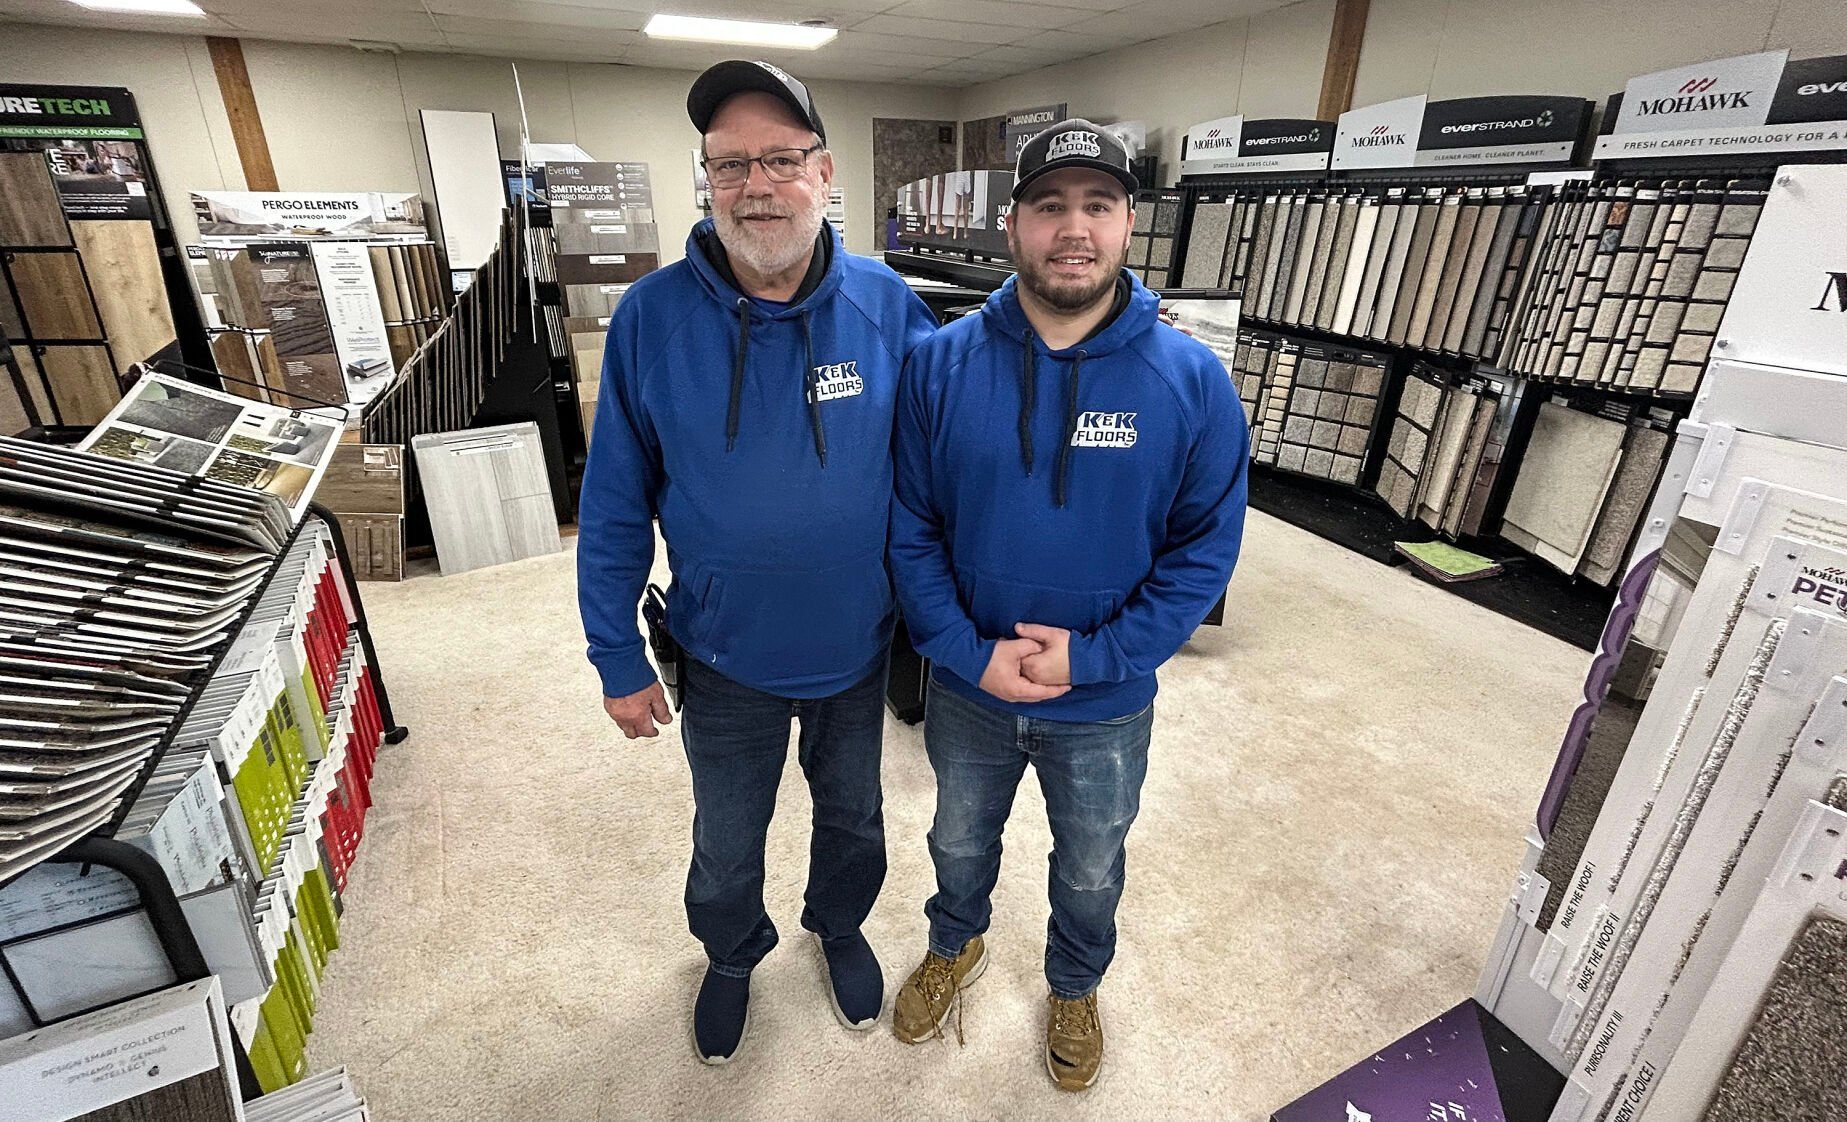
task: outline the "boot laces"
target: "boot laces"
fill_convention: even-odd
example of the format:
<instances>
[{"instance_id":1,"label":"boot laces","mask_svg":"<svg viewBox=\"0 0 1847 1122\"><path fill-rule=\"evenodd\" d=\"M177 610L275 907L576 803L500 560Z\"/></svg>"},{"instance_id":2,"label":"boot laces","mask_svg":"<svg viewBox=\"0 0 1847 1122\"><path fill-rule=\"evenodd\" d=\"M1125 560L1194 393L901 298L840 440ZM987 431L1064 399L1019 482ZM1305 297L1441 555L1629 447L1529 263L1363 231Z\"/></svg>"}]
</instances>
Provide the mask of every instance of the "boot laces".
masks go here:
<instances>
[{"instance_id":1,"label":"boot laces","mask_svg":"<svg viewBox=\"0 0 1847 1122\"><path fill-rule=\"evenodd\" d=\"M1053 1031L1058 1036L1074 1038L1088 1037L1096 1030L1094 994L1080 999L1063 999L1052 994L1050 999L1053 1007Z\"/></svg>"}]
</instances>

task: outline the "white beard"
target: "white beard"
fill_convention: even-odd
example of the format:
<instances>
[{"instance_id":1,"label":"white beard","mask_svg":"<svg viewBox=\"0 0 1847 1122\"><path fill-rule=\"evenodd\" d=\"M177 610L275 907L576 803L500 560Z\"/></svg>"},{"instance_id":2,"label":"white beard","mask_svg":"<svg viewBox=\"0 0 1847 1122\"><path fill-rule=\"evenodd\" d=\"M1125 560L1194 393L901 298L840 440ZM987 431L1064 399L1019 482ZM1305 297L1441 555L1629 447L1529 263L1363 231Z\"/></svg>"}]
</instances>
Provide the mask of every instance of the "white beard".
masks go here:
<instances>
[{"instance_id":1,"label":"white beard","mask_svg":"<svg viewBox=\"0 0 1847 1122\"><path fill-rule=\"evenodd\" d=\"M730 210L714 210L715 228L728 255L758 273L771 277L786 272L799 264L815 243L828 203L828 197L823 191L815 190L807 210L786 216L792 220L778 232L761 231L744 221L742 215L765 214L785 214L780 204L768 201L741 202Z\"/></svg>"}]
</instances>

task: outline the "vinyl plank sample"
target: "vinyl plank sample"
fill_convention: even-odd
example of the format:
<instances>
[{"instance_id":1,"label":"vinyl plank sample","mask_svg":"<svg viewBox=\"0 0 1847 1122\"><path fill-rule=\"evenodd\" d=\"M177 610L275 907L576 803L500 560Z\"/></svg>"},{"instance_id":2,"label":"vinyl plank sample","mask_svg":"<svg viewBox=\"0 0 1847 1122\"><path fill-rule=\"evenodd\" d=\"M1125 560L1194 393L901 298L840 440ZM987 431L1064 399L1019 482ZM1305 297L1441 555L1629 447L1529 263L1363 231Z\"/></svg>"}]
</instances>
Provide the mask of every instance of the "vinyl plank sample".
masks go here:
<instances>
[{"instance_id":1,"label":"vinyl plank sample","mask_svg":"<svg viewBox=\"0 0 1847 1122\"><path fill-rule=\"evenodd\" d=\"M1622 424L1547 401L1542 404L1507 505L1505 520L1547 548L1535 551L1543 559L1570 574L1582 559L1614 474L1627 428Z\"/></svg>"},{"instance_id":2,"label":"vinyl plank sample","mask_svg":"<svg viewBox=\"0 0 1847 1122\"><path fill-rule=\"evenodd\" d=\"M78 255L74 252L15 253L9 267L18 293L19 308L30 336L37 340L99 340L102 335L102 327L88 293Z\"/></svg>"},{"instance_id":3,"label":"vinyl plank sample","mask_svg":"<svg viewBox=\"0 0 1847 1122\"><path fill-rule=\"evenodd\" d=\"M54 346L45 347L38 357L56 405L60 422L69 425L93 425L102 421L121 399L121 390L106 350L99 346Z\"/></svg>"},{"instance_id":4,"label":"vinyl plank sample","mask_svg":"<svg viewBox=\"0 0 1847 1122\"><path fill-rule=\"evenodd\" d=\"M76 221L70 227L88 273L107 280L95 288L97 307L120 373L126 373L131 364L145 361L177 340L151 223L130 220Z\"/></svg>"},{"instance_id":5,"label":"vinyl plank sample","mask_svg":"<svg viewBox=\"0 0 1847 1122\"><path fill-rule=\"evenodd\" d=\"M0 151L0 246L69 246L71 242L60 200L44 153L39 151Z\"/></svg>"}]
</instances>

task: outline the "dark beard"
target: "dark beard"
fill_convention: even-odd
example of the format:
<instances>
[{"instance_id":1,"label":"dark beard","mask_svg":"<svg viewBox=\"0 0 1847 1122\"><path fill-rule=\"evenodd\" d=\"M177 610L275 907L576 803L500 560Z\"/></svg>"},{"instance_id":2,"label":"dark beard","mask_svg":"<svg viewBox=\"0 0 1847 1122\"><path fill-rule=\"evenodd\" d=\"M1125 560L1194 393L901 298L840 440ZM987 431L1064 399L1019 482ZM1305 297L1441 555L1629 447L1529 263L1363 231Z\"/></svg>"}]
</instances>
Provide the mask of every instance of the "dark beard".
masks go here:
<instances>
[{"instance_id":1,"label":"dark beard","mask_svg":"<svg viewBox=\"0 0 1847 1122\"><path fill-rule=\"evenodd\" d=\"M1011 245L1016 269L1016 283L1042 302L1061 313L1070 314L1087 310L1112 294L1117 282L1126 250L1112 256L1105 250L1099 247L1095 252L1100 262L1108 266L1096 283L1081 286L1055 281L1041 262L1025 260L1015 245Z\"/></svg>"}]
</instances>

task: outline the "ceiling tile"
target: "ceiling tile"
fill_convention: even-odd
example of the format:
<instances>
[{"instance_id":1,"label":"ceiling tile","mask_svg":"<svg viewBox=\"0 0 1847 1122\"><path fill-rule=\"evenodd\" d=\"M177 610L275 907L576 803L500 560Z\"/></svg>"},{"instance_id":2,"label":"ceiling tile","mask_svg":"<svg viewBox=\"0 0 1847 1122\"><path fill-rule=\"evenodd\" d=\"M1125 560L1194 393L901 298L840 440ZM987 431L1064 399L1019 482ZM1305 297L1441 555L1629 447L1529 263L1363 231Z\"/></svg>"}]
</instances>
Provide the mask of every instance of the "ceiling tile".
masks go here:
<instances>
[{"instance_id":1,"label":"ceiling tile","mask_svg":"<svg viewBox=\"0 0 1847 1122\"><path fill-rule=\"evenodd\" d=\"M640 30L648 18L645 13L611 9L552 4L509 2L505 0L425 0L429 11L440 20L459 18L525 23L567 28L590 28Z\"/></svg>"},{"instance_id":2,"label":"ceiling tile","mask_svg":"<svg viewBox=\"0 0 1847 1122\"><path fill-rule=\"evenodd\" d=\"M531 21L515 21L439 14L433 18L446 35L455 34L483 37L501 35L513 38L579 41L599 44L616 39L631 43L640 37L639 28L601 27L576 27L563 24Z\"/></svg>"},{"instance_id":3,"label":"ceiling tile","mask_svg":"<svg viewBox=\"0 0 1847 1122\"><path fill-rule=\"evenodd\" d=\"M980 23L1036 29L1053 29L1094 17L1095 13L1078 9L1054 7L1011 0L905 0L888 11L890 15L900 17Z\"/></svg>"},{"instance_id":4,"label":"ceiling tile","mask_svg":"<svg viewBox=\"0 0 1847 1122\"><path fill-rule=\"evenodd\" d=\"M236 27L259 37L343 42L351 39L397 41L402 37L421 40L438 31L431 17L426 14L386 11L359 13L332 21L297 10L279 11L273 10L260 14L241 14L228 20Z\"/></svg>"},{"instance_id":5,"label":"ceiling tile","mask_svg":"<svg viewBox=\"0 0 1847 1122\"><path fill-rule=\"evenodd\" d=\"M944 39L930 39L914 36L892 35L855 29L840 32L839 38L817 53L826 53L838 50L857 51L861 49L907 53L923 60L965 57L972 49L978 49L983 45L962 43Z\"/></svg>"},{"instance_id":6,"label":"ceiling tile","mask_svg":"<svg viewBox=\"0 0 1847 1122\"><path fill-rule=\"evenodd\" d=\"M968 56L972 62L1010 65L1022 69L1034 69L1079 57L1088 52L1080 50L1050 50L1039 48L1037 38L1014 45L991 47Z\"/></svg>"},{"instance_id":7,"label":"ceiling tile","mask_svg":"<svg viewBox=\"0 0 1847 1122\"><path fill-rule=\"evenodd\" d=\"M1245 17L1245 11L1230 7L1224 0L1147 0L1134 6L1068 25L1063 29L1082 34L1133 36L1138 42L1201 28L1232 19Z\"/></svg>"},{"instance_id":8,"label":"ceiling tile","mask_svg":"<svg viewBox=\"0 0 1847 1122\"><path fill-rule=\"evenodd\" d=\"M632 45L626 40L606 41L602 39L574 42L546 39L524 39L502 36L448 35L448 45L452 50L493 56L531 59L598 62L621 62Z\"/></svg>"},{"instance_id":9,"label":"ceiling tile","mask_svg":"<svg viewBox=\"0 0 1847 1122\"><path fill-rule=\"evenodd\" d=\"M975 44L1003 45L1025 40L1035 34L1031 28L913 18L881 14L871 17L855 25L858 30L959 41Z\"/></svg>"}]
</instances>

